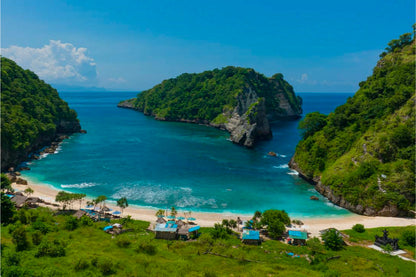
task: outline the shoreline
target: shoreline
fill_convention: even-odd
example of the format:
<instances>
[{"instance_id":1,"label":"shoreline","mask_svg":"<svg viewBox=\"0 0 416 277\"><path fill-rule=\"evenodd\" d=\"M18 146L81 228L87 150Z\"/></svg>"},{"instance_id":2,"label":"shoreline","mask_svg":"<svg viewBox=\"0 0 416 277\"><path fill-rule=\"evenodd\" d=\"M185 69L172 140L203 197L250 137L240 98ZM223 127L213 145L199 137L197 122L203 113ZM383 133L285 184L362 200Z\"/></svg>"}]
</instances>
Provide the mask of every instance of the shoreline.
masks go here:
<instances>
[{"instance_id":1,"label":"shoreline","mask_svg":"<svg viewBox=\"0 0 416 277\"><path fill-rule=\"evenodd\" d=\"M319 218L297 217L291 219L300 219L305 224L300 228L306 230L310 233L310 237L319 236L319 231L328 228L335 228L339 230L351 229L356 223L363 224L365 228L403 226L416 225L416 218L382 217L373 217L354 214L350 215L337 217L323 217ZM224 219L235 219L239 217L243 220L251 219L251 216L241 214L227 213L192 212L192 217L196 218L196 223L202 227L213 227L215 223L220 223ZM23 192L26 188L31 187L34 191L31 197L39 197L47 202L56 204L55 197L59 190L46 184L40 184L26 179L29 185L19 185L15 183L11 184L13 188ZM124 209L122 217L129 215L134 219L148 221L152 224L156 219L155 213L159 209L153 208L148 208L132 205ZM106 201L106 206L114 210L121 210L111 201ZM82 208L84 208L87 201L92 200L92 197L87 197L83 200ZM72 208L79 209L79 203L75 203ZM182 211L178 211L178 216L184 215ZM47 207L53 208L51 205Z\"/></svg>"}]
</instances>

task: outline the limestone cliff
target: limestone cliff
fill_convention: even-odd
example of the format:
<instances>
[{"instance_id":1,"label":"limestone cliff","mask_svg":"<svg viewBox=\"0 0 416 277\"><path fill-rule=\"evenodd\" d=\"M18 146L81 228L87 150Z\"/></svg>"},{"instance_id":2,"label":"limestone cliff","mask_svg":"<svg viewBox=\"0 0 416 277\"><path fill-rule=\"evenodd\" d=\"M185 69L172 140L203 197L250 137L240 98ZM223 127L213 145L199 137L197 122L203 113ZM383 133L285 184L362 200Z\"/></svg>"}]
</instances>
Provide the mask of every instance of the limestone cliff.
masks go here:
<instances>
[{"instance_id":1,"label":"limestone cliff","mask_svg":"<svg viewBox=\"0 0 416 277\"><path fill-rule=\"evenodd\" d=\"M253 147L258 140L271 139L272 135L269 120L299 118L302 112L301 105L301 98L295 95L291 86L283 79L283 74L276 74L270 78L256 72L252 69L227 67L220 70L207 71L199 74L183 74L176 78L167 80L147 91L140 93L137 98L119 102L118 107L134 109L155 117L158 120L176 121L203 124L230 131L230 138L234 143L248 147Z\"/></svg>"}]
</instances>

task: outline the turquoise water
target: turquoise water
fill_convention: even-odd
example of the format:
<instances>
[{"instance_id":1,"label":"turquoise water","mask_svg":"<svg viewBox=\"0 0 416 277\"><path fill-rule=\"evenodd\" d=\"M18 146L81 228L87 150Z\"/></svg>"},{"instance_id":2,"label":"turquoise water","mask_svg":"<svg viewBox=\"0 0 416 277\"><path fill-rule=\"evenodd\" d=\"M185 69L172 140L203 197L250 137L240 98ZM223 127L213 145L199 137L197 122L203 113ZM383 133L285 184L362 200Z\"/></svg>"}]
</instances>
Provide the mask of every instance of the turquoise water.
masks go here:
<instances>
[{"instance_id":1,"label":"turquoise water","mask_svg":"<svg viewBox=\"0 0 416 277\"><path fill-rule=\"evenodd\" d=\"M119 101L136 96L134 92L88 92L79 93L59 93L78 113L83 129L87 129L88 134L77 134L63 142L57 153L31 162L30 171L25 171L24 176L36 182L45 183L57 188L73 192L83 192L90 196L104 195L114 200L126 196L130 204L164 209L173 206L185 211L224 212L251 214L256 210L263 210L272 208L285 210L292 216L312 217L349 215L348 211L333 205L318 194L311 185L300 178L286 166L289 161L300 138L298 128L298 120L274 122L272 126L274 136L272 140L260 143L256 148L251 150L235 145L229 141L227 132L208 127L190 124L157 121L138 112L115 107ZM317 111L327 114L353 94L302 93L304 113ZM278 152L278 157L270 157L266 154L270 151ZM320 200L312 202L309 198L313 195L318 196Z\"/></svg>"}]
</instances>

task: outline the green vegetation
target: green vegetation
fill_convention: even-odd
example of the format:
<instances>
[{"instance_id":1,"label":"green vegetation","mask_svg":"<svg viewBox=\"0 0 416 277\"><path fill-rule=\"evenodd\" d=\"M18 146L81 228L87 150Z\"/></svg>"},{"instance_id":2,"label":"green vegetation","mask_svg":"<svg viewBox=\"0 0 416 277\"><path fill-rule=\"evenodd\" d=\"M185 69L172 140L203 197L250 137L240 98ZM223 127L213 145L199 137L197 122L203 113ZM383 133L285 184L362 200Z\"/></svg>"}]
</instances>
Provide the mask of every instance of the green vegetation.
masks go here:
<instances>
[{"instance_id":1,"label":"green vegetation","mask_svg":"<svg viewBox=\"0 0 416 277\"><path fill-rule=\"evenodd\" d=\"M355 224L352 229L356 232L361 233L365 232L365 230L364 225L360 224Z\"/></svg>"},{"instance_id":2,"label":"green vegetation","mask_svg":"<svg viewBox=\"0 0 416 277\"><path fill-rule=\"evenodd\" d=\"M86 196L86 194L80 193L70 193L63 191L59 191L55 198L55 201L61 203L64 211L66 207L71 206L75 201L79 201L80 207L81 205L83 200Z\"/></svg>"},{"instance_id":3,"label":"green vegetation","mask_svg":"<svg viewBox=\"0 0 416 277\"><path fill-rule=\"evenodd\" d=\"M283 78L283 74L276 74L270 78L265 77L264 75L256 72L252 69L229 66L221 69L216 69L197 74L183 74L175 78L167 80L149 90L141 92L131 103L134 107L148 115L152 115L159 119L172 120L180 120L184 119L199 122L212 122L216 124L221 124L226 123L228 119L226 115L233 111L237 104L237 98L243 92L252 89L257 93L258 97L262 97L266 99L266 103L267 113L285 116L284 110L279 107L279 99L277 94L283 94L289 102L291 107L297 114L301 114L301 99L295 96L293 89Z\"/></svg>"},{"instance_id":4,"label":"green vegetation","mask_svg":"<svg viewBox=\"0 0 416 277\"><path fill-rule=\"evenodd\" d=\"M67 103L60 98L57 91L43 81L39 79L37 75L28 70L24 70L11 60L1 56L1 148L2 156L1 161L3 170L20 162L27 158L27 154L31 151L37 150L45 144L52 141L57 133L71 133L79 131L80 127L76 112L68 107Z\"/></svg>"},{"instance_id":5,"label":"green vegetation","mask_svg":"<svg viewBox=\"0 0 416 277\"><path fill-rule=\"evenodd\" d=\"M324 242L325 247L328 249L336 251L342 249L344 245L344 243L341 234L339 234L337 230L333 229L330 229L322 235L322 238Z\"/></svg>"},{"instance_id":6,"label":"green vegetation","mask_svg":"<svg viewBox=\"0 0 416 277\"><path fill-rule=\"evenodd\" d=\"M407 215L407 211L413 208L415 203L414 191L415 175L414 171L415 165L415 134L414 130L415 122L415 110L414 106L415 96L415 41L411 39L410 34L405 34L398 40L393 40L389 45L387 51L374 69L372 76L368 77L366 81L360 83L360 88L353 97L348 99L346 103L327 116L317 113L313 113L306 116L299 126L303 131L303 138L297 146L294 161L305 176L315 180L320 179L323 185L329 186L334 195L343 197L349 204L356 207L354 211L359 213L389 215Z\"/></svg>"},{"instance_id":7,"label":"green vegetation","mask_svg":"<svg viewBox=\"0 0 416 277\"><path fill-rule=\"evenodd\" d=\"M190 241L167 241L154 239L154 234L147 231L148 222L129 220L128 227L134 231L124 233L113 238L102 230L108 223L96 222L89 225L80 224L84 216L79 221L75 229L69 230L65 226L70 215L54 215L50 209L39 208L31 210L22 210L28 220L24 224L17 216L15 223L1 226L2 276L212 276L273 276L279 274L283 276L377 276L415 276L414 263L370 249L357 246L347 246L337 251L326 249L317 238L308 239L307 246L293 246L274 240L264 241L261 246L244 245L232 232L226 236L215 236L215 228L201 228L201 235L198 239ZM416 230L413 226L403 228L394 228L395 232L391 232L393 237L407 230ZM350 234L354 232L357 236L373 233L373 229L367 229L365 233L356 233L352 230L346 231ZM36 223L46 226L44 233L39 231ZM288 256L289 251L294 253L296 257ZM122 220L114 221L123 224Z\"/></svg>"}]
</instances>

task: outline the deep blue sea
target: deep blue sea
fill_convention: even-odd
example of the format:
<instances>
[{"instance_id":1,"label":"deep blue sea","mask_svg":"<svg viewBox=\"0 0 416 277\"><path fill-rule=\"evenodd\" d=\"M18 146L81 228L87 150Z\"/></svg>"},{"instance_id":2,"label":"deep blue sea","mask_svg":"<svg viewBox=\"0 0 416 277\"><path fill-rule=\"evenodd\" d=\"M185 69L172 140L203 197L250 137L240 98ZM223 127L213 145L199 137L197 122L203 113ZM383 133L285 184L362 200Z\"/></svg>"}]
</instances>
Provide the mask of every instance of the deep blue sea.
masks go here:
<instances>
[{"instance_id":1,"label":"deep blue sea","mask_svg":"<svg viewBox=\"0 0 416 277\"><path fill-rule=\"evenodd\" d=\"M251 214L256 210L277 209L285 209L291 216L302 217L324 217L347 215L349 212L330 203L314 190L313 186L304 181L288 168L288 163L300 138L298 127L299 120L276 122L272 124L273 139L259 143L255 149L248 149L235 145L229 141L227 132L200 125L157 121L138 112L115 107L118 102L135 96L137 92L61 92L60 96L77 112L83 129L87 130L88 134L77 134L64 141L56 154L44 156L42 159L30 162L31 171L24 171L23 175L33 181L47 184L56 188L74 192L83 192L90 196L105 195L109 198L115 200L125 196L130 204L165 209L174 206L183 211L225 212ZM354 94L340 93L298 93L303 99L304 114L315 111L328 114ZM266 154L270 151L278 152L278 157L271 157ZM309 200L312 195L319 197L319 201Z\"/></svg>"}]
</instances>

